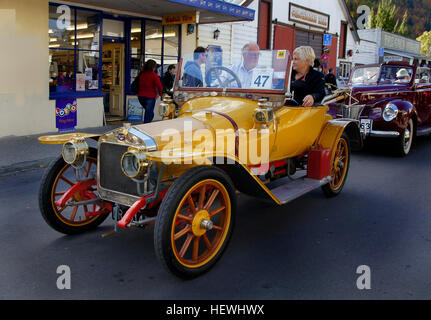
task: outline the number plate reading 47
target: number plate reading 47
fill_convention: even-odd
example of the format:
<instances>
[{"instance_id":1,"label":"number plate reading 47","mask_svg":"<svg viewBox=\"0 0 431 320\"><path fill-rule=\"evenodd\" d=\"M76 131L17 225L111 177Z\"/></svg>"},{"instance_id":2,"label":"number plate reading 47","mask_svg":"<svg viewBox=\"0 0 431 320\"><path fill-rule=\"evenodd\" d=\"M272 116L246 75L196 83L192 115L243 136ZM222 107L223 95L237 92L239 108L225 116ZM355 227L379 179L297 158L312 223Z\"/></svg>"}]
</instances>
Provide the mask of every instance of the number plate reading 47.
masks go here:
<instances>
[{"instance_id":1,"label":"number plate reading 47","mask_svg":"<svg viewBox=\"0 0 431 320\"><path fill-rule=\"evenodd\" d=\"M364 134L364 135L368 135L371 132L372 128L372 120L370 119L360 119L360 132Z\"/></svg>"},{"instance_id":2,"label":"number plate reading 47","mask_svg":"<svg viewBox=\"0 0 431 320\"><path fill-rule=\"evenodd\" d=\"M272 89L272 85L273 69L264 69L256 68L253 72L251 86L252 88L261 89Z\"/></svg>"}]
</instances>

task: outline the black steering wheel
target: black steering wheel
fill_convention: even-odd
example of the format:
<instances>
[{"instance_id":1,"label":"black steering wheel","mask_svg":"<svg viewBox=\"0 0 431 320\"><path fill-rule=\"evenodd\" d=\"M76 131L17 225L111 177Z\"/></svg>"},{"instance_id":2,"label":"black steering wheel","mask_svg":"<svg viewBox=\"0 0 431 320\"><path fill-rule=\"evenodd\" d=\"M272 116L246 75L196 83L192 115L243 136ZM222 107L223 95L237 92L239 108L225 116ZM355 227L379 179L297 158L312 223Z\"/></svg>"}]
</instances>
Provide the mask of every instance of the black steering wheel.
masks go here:
<instances>
[{"instance_id":1,"label":"black steering wheel","mask_svg":"<svg viewBox=\"0 0 431 320\"><path fill-rule=\"evenodd\" d=\"M215 79L217 85L214 87L220 87L224 88L229 87L232 82L236 82L238 88L241 88L241 82L237 75L231 70L225 67L221 66L214 66L216 67L212 67L206 72L205 79L207 85L210 85L212 81L211 80ZM220 77L223 72L224 70L229 76L224 79Z\"/></svg>"}]
</instances>

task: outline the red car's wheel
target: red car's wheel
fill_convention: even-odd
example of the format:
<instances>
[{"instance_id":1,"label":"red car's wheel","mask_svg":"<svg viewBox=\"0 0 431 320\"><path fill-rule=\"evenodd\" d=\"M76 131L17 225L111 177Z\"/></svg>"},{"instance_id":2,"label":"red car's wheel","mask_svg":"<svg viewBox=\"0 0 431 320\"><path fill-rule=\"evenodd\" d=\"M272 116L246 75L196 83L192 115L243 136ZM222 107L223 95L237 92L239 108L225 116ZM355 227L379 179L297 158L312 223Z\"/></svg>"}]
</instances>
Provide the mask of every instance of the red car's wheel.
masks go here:
<instances>
[{"instance_id":1,"label":"red car's wheel","mask_svg":"<svg viewBox=\"0 0 431 320\"><path fill-rule=\"evenodd\" d=\"M347 136L344 132L338 141L333 153L330 172L331 176L331 182L323 186L322 189L327 197L332 197L338 195L341 191L343 187L346 180L349 168L350 160L350 144Z\"/></svg>"},{"instance_id":2,"label":"red car's wheel","mask_svg":"<svg viewBox=\"0 0 431 320\"><path fill-rule=\"evenodd\" d=\"M176 180L167 193L159 210L155 227L155 247L158 258L173 273L184 278L191 278L199 275L210 269L221 256L230 238L234 222L234 213L236 205L235 192L230 178L220 169L208 166L194 167Z\"/></svg>"},{"instance_id":3,"label":"red car's wheel","mask_svg":"<svg viewBox=\"0 0 431 320\"><path fill-rule=\"evenodd\" d=\"M76 184L75 169L64 161L61 155L50 164L42 178L39 193L39 205L41 213L46 222L54 229L62 233L69 234L75 234L84 232L97 226L105 220L109 212L98 215L93 215L92 212L100 211L100 205L94 204L60 207L55 202L61 198L65 193L68 190ZM70 200L75 202L79 202L93 199L97 196L96 185L94 185L75 193ZM85 170L84 175L86 177L96 172L97 160L97 150L90 147L90 152L84 165Z\"/></svg>"}]
</instances>

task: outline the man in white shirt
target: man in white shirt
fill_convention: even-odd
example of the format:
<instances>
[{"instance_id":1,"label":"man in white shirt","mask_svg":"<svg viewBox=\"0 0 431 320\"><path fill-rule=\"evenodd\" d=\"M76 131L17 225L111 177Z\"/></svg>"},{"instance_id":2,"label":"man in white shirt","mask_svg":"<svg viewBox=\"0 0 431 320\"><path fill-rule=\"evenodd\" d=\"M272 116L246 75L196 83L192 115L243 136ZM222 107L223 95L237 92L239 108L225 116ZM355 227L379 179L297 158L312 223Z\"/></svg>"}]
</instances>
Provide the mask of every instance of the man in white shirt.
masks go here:
<instances>
[{"instance_id":1,"label":"man in white shirt","mask_svg":"<svg viewBox=\"0 0 431 320\"><path fill-rule=\"evenodd\" d=\"M241 83L241 88L250 88L252 80L253 70L258 64L259 60L259 55L260 47L255 43L247 43L242 49L242 56L243 58L240 64L230 66L229 69L233 71L237 76ZM230 87L237 87L237 82L233 81Z\"/></svg>"}]
</instances>

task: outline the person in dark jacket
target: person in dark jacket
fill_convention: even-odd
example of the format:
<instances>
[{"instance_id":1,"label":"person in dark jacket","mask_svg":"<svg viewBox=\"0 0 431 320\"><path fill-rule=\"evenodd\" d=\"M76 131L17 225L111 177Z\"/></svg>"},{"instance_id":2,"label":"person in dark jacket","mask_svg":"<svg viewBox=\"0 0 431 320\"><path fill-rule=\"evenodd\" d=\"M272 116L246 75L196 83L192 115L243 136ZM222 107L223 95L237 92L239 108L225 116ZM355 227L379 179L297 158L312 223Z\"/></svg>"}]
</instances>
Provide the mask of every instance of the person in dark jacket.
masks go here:
<instances>
[{"instance_id":1,"label":"person in dark jacket","mask_svg":"<svg viewBox=\"0 0 431 320\"><path fill-rule=\"evenodd\" d=\"M330 85L329 86L330 91L333 91L337 89L337 84L336 77L333 72L334 72L334 69L332 68L330 68L327 75L325 77L325 83Z\"/></svg>"},{"instance_id":2,"label":"person in dark jacket","mask_svg":"<svg viewBox=\"0 0 431 320\"><path fill-rule=\"evenodd\" d=\"M166 93L170 93L170 92L173 88L174 81L174 77L175 69L176 69L175 65L169 65L168 69L165 73L163 79L163 92Z\"/></svg>"},{"instance_id":3,"label":"person in dark jacket","mask_svg":"<svg viewBox=\"0 0 431 320\"><path fill-rule=\"evenodd\" d=\"M310 107L321 102L325 95L325 82L323 73L320 72L313 69L315 58L314 50L308 46L302 46L295 49L293 53L293 57L292 66L293 70L291 78L291 91L293 94L293 99L300 105L306 107Z\"/></svg>"},{"instance_id":4,"label":"person in dark jacket","mask_svg":"<svg viewBox=\"0 0 431 320\"><path fill-rule=\"evenodd\" d=\"M138 98L140 103L145 111L144 119L144 123L148 123L152 121L154 116L154 110L156 99L160 95L161 97L163 89L159 76L154 72L157 66L157 62L151 59L145 63L142 71L139 76L139 87Z\"/></svg>"},{"instance_id":5,"label":"person in dark jacket","mask_svg":"<svg viewBox=\"0 0 431 320\"><path fill-rule=\"evenodd\" d=\"M194 61L188 61L185 66L184 70L183 81L183 87L203 87L203 78L201 70L201 65L205 63L207 59L208 54L206 49L202 47L197 47L194 51L193 57Z\"/></svg>"}]
</instances>

